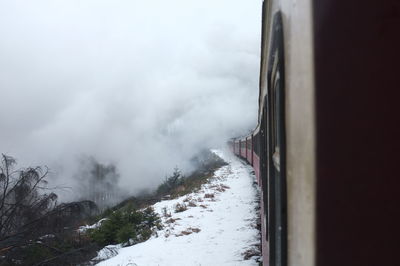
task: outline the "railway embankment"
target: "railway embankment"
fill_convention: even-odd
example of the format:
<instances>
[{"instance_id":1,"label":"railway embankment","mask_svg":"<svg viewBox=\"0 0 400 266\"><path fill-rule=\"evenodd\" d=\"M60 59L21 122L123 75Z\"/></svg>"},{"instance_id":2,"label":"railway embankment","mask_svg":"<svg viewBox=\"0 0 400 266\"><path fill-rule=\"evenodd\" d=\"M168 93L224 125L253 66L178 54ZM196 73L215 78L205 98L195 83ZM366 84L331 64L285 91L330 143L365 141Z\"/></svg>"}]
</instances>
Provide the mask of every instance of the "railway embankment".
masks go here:
<instances>
[{"instance_id":1,"label":"railway embankment","mask_svg":"<svg viewBox=\"0 0 400 266\"><path fill-rule=\"evenodd\" d=\"M121 245L110 245L103 248L92 262L99 262L99 265L209 265L260 265L259 197L254 175L250 167L229 153L217 149L212 152L222 158L227 164L221 167L210 175L205 182L191 192L180 195L175 195L173 199L168 199L158 202L151 206L160 219L160 226L154 229L151 237L146 241L127 247ZM178 188L177 193L182 193Z\"/></svg>"}]
</instances>

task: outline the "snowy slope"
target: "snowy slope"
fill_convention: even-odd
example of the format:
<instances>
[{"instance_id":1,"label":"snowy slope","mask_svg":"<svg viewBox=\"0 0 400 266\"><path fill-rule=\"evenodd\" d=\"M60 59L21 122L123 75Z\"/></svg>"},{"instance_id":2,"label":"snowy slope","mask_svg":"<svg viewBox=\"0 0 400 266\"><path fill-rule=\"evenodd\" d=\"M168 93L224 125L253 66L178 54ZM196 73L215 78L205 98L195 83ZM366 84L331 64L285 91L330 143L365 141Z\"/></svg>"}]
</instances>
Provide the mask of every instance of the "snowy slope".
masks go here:
<instances>
[{"instance_id":1,"label":"snowy slope","mask_svg":"<svg viewBox=\"0 0 400 266\"><path fill-rule=\"evenodd\" d=\"M177 199L160 202L154 205L155 211L159 213L162 219L165 228L157 232L158 237L153 237L147 241L130 247L123 248L118 250L118 255L98 264L102 266L109 265L129 265L146 266L159 265L163 266L194 265L258 265L254 257L249 260L244 260L244 253L249 250L258 249L259 239L259 232L256 228L258 216L257 209L258 205L257 190L253 184L255 179L251 168L240 161L228 152L223 152L219 150L214 150L215 153L228 162L228 165L221 168L215 172L215 176L209 184L205 184L199 192L190 194ZM186 211L175 213L175 207L177 203L189 205ZM164 218L165 210L173 216Z\"/></svg>"}]
</instances>

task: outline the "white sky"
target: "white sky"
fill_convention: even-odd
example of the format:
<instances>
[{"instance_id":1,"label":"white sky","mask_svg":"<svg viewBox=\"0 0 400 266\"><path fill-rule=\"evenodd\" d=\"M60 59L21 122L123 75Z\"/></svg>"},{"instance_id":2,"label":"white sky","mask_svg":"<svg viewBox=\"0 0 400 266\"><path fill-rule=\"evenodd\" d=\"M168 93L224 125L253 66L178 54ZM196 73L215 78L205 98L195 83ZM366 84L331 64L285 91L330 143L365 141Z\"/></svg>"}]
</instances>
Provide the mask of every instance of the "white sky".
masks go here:
<instances>
[{"instance_id":1,"label":"white sky","mask_svg":"<svg viewBox=\"0 0 400 266\"><path fill-rule=\"evenodd\" d=\"M188 169L188 159L201 148L221 146L230 137L246 132L255 126L257 117L261 14L261 0L173 0L167 1L153 0L0 0L0 152L16 157L22 166L47 164L56 174L58 183L71 184L70 177L76 172L77 158L82 155L92 155L102 162L115 162L121 174L121 184L134 192L144 188L155 187L175 165Z\"/></svg>"}]
</instances>

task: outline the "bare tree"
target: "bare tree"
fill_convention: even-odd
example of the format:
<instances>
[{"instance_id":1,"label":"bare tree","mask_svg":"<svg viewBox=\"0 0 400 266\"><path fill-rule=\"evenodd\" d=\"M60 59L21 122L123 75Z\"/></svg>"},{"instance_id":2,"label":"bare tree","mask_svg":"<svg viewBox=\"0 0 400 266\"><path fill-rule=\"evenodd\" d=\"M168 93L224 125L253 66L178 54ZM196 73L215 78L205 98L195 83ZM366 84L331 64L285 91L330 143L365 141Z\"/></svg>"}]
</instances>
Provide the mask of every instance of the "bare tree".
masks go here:
<instances>
[{"instance_id":1,"label":"bare tree","mask_svg":"<svg viewBox=\"0 0 400 266\"><path fill-rule=\"evenodd\" d=\"M48 168L37 167L35 168L15 169L16 164L16 160L12 157L2 154L0 165L0 243L9 238L28 234L32 232L32 226L38 222L56 206L57 196L55 193L47 193L47 183L45 179L48 173Z\"/></svg>"},{"instance_id":2,"label":"bare tree","mask_svg":"<svg viewBox=\"0 0 400 266\"><path fill-rule=\"evenodd\" d=\"M12 157L2 154L0 158L0 265L43 265L64 264L73 265L89 258L85 256L93 256L92 252L97 248L86 238L82 238L76 228L87 218L98 212L96 204L91 201L83 201L64 203L57 205L57 195L48 189L46 178L49 172L47 167L16 168L16 160ZM68 248L59 249L59 245Z\"/></svg>"},{"instance_id":3,"label":"bare tree","mask_svg":"<svg viewBox=\"0 0 400 266\"><path fill-rule=\"evenodd\" d=\"M121 199L118 186L119 176L118 170L114 164L103 164L99 162L93 157L82 157L80 164L80 168L78 173L75 177L79 183L79 191L81 195L81 199L86 199L95 202L101 210L102 210L115 204Z\"/></svg>"}]
</instances>

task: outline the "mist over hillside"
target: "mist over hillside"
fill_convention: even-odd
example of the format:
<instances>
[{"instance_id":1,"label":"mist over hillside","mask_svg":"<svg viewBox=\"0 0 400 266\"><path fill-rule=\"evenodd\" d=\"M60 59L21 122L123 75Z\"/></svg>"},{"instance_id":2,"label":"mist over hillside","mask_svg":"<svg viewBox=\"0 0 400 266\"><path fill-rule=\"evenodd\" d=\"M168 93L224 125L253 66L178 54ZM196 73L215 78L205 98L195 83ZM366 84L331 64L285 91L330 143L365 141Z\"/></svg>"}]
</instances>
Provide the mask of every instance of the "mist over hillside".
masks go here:
<instances>
[{"instance_id":1,"label":"mist over hillside","mask_svg":"<svg viewBox=\"0 0 400 266\"><path fill-rule=\"evenodd\" d=\"M93 158L102 165L114 165L118 174L118 185L134 193L147 189L154 189L177 165L184 171L192 170L191 157L204 148L223 146L227 138L246 133L256 124L258 103L258 80L261 7L261 0L246 1L232 0L211 1L155 0L146 1L76 0L39 0L35 1L0 1L0 92L2 100L0 106L0 152L15 156L21 165L47 165L51 170L51 185L71 187L60 194L62 199L76 199L80 180L86 177L82 168L82 158Z\"/></svg>"}]
</instances>

